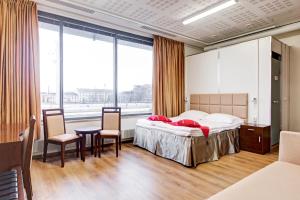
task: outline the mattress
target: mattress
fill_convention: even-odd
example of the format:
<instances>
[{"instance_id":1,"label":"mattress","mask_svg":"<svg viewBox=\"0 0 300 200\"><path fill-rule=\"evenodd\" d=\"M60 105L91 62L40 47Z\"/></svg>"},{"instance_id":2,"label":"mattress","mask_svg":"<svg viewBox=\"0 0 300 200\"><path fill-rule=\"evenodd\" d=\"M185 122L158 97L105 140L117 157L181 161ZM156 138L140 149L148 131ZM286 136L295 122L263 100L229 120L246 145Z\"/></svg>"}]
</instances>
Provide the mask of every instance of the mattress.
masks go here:
<instances>
[{"instance_id":1,"label":"mattress","mask_svg":"<svg viewBox=\"0 0 300 200\"><path fill-rule=\"evenodd\" d=\"M185 137L193 136L203 136L202 130L198 128L194 128L179 126L174 126L163 122L157 121L153 121L145 119L139 119L136 124L136 126L154 129L166 132L180 136L187 136ZM242 123L240 122L235 123L231 124L216 122L205 120L198 120L197 122L202 126L208 126L210 130L209 134L218 133L228 130L232 130L240 127ZM175 117L170 119L173 121L177 121L182 119L184 118L179 117Z\"/></svg>"}]
</instances>

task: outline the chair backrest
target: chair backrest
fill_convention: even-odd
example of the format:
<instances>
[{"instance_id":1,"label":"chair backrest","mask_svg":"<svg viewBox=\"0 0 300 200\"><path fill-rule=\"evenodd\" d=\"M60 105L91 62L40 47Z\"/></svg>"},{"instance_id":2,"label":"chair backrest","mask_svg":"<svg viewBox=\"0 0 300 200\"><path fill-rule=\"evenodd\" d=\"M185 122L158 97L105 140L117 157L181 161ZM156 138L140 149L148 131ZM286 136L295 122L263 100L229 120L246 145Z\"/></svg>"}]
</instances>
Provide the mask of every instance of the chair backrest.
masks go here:
<instances>
[{"instance_id":1,"label":"chair backrest","mask_svg":"<svg viewBox=\"0 0 300 200\"><path fill-rule=\"evenodd\" d=\"M121 108L119 107L103 107L102 110L102 130L121 130Z\"/></svg>"},{"instance_id":2,"label":"chair backrest","mask_svg":"<svg viewBox=\"0 0 300 200\"><path fill-rule=\"evenodd\" d=\"M22 157L23 162L22 171L23 175L24 185L27 195L27 199L32 199L31 196L32 196L31 179L31 175L30 171L32 160L33 145L34 137L34 128L36 120L35 116L31 116L29 126L30 127L26 129L23 135L23 159Z\"/></svg>"},{"instance_id":3,"label":"chair backrest","mask_svg":"<svg viewBox=\"0 0 300 200\"><path fill-rule=\"evenodd\" d=\"M34 128L36 120L35 116L31 116L30 121L29 127L25 130L23 137L23 171L25 171L30 170L32 158L33 145L34 135Z\"/></svg>"},{"instance_id":4,"label":"chair backrest","mask_svg":"<svg viewBox=\"0 0 300 200\"><path fill-rule=\"evenodd\" d=\"M64 113L63 109L45 109L47 110L43 110L43 115L44 133L44 137L46 140L51 137L63 134L66 132L65 125Z\"/></svg>"}]
</instances>

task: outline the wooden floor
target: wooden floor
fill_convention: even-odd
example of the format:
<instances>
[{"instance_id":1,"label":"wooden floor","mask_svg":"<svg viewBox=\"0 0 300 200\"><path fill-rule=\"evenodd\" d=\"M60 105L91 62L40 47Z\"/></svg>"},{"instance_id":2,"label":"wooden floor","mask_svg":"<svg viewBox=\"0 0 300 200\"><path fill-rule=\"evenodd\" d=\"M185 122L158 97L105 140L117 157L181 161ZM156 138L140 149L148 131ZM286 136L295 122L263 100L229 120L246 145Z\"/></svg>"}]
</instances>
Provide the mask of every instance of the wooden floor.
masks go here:
<instances>
[{"instance_id":1,"label":"wooden floor","mask_svg":"<svg viewBox=\"0 0 300 200\"><path fill-rule=\"evenodd\" d=\"M198 165L198 168L187 168L175 162L154 155L143 149L136 147L131 144L124 144L119 158L115 158L114 147L110 147L102 154L102 158L95 158L91 156L87 156L85 163L78 159L73 155L66 156L67 158L64 168L60 168L59 157L55 158L50 158L48 163L44 163L39 160L34 160L32 166L32 180L34 196L35 200L61 199L66 200L87 200L91 199L104 200L185 200L199 200L204 199L236 182L241 179L271 163L277 159L277 152L272 153L265 155L260 155L242 151L240 153L223 157L218 161Z\"/></svg>"}]
</instances>

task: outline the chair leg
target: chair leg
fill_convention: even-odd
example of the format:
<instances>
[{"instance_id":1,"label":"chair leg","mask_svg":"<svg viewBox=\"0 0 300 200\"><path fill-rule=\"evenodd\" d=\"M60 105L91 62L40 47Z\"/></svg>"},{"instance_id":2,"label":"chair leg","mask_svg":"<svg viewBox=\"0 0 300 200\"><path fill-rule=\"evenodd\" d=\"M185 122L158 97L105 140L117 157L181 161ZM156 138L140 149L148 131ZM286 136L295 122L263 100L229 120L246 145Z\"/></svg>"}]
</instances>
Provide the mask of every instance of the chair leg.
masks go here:
<instances>
[{"instance_id":1,"label":"chair leg","mask_svg":"<svg viewBox=\"0 0 300 200\"><path fill-rule=\"evenodd\" d=\"M101 144L102 148L102 151L104 151L104 138L102 138L102 146Z\"/></svg>"},{"instance_id":2,"label":"chair leg","mask_svg":"<svg viewBox=\"0 0 300 200\"><path fill-rule=\"evenodd\" d=\"M98 147L98 136L96 133L94 141L95 142L94 151L94 157L98 156L97 155Z\"/></svg>"},{"instance_id":3,"label":"chair leg","mask_svg":"<svg viewBox=\"0 0 300 200\"><path fill-rule=\"evenodd\" d=\"M78 159L79 155L79 142L76 142L76 156Z\"/></svg>"},{"instance_id":4,"label":"chair leg","mask_svg":"<svg viewBox=\"0 0 300 200\"><path fill-rule=\"evenodd\" d=\"M118 145L119 141L119 137L116 137L116 157L118 157L119 143Z\"/></svg>"},{"instance_id":5,"label":"chair leg","mask_svg":"<svg viewBox=\"0 0 300 200\"><path fill-rule=\"evenodd\" d=\"M27 194L28 200L32 200L33 195L32 188L31 176L29 172L29 191L30 191L28 195Z\"/></svg>"},{"instance_id":6,"label":"chair leg","mask_svg":"<svg viewBox=\"0 0 300 200\"><path fill-rule=\"evenodd\" d=\"M64 165L64 158L65 148L65 144L61 144L61 166L63 169Z\"/></svg>"},{"instance_id":7,"label":"chair leg","mask_svg":"<svg viewBox=\"0 0 300 200\"><path fill-rule=\"evenodd\" d=\"M94 151L94 140L93 142L94 138L94 136L93 138L94 134L91 134L91 155L93 155Z\"/></svg>"},{"instance_id":8,"label":"chair leg","mask_svg":"<svg viewBox=\"0 0 300 200\"><path fill-rule=\"evenodd\" d=\"M85 154L83 147L83 139L81 139L80 142L80 149L81 159L84 163L85 161L85 157L84 152Z\"/></svg>"},{"instance_id":9,"label":"chair leg","mask_svg":"<svg viewBox=\"0 0 300 200\"><path fill-rule=\"evenodd\" d=\"M43 162L46 162L47 156L47 150L48 144L45 140L44 143L44 149L43 158Z\"/></svg>"},{"instance_id":10,"label":"chair leg","mask_svg":"<svg viewBox=\"0 0 300 200\"><path fill-rule=\"evenodd\" d=\"M119 138L119 150L121 150L122 138L120 133Z\"/></svg>"},{"instance_id":11,"label":"chair leg","mask_svg":"<svg viewBox=\"0 0 300 200\"><path fill-rule=\"evenodd\" d=\"M24 185L27 195L27 199L30 200L32 200L32 196L33 196L32 192L31 179L30 175L30 171L28 171L24 172L26 171L23 172L24 176L23 177Z\"/></svg>"},{"instance_id":12,"label":"chair leg","mask_svg":"<svg viewBox=\"0 0 300 200\"><path fill-rule=\"evenodd\" d=\"M101 158L101 151L104 151L103 150L103 143L104 139L102 138L100 137L102 136L98 137L98 157ZM101 149L102 147L102 150Z\"/></svg>"}]
</instances>

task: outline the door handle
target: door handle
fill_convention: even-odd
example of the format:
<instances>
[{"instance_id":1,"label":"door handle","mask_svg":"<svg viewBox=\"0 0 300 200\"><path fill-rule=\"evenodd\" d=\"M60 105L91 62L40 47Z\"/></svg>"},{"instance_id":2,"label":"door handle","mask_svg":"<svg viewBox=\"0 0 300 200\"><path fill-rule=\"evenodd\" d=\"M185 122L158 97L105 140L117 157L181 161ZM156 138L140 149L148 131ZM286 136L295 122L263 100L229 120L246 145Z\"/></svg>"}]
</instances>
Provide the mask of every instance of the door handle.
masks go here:
<instances>
[{"instance_id":1,"label":"door handle","mask_svg":"<svg viewBox=\"0 0 300 200\"><path fill-rule=\"evenodd\" d=\"M255 129L248 129L248 131L255 131Z\"/></svg>"},{"instance_id":2,"label":"door handle","mask_svg":"<svg viewBox=\"0 0 300 200\"><path fill-rule=\"evenodd\" d=\"M258 142L261 143L261 136L258 137Z\"/></svg>"},{"instance_id":3,"label":"door handle","mask_svg":"<svg viewBox=\"0 0 300 200\"><path fill-rule=\"evenodd\" d=\"M279 102L279 100L273 100L272 103L274 104L278 104Z\"/></svg>"}]
</instances>

